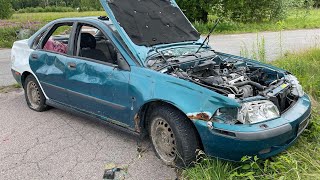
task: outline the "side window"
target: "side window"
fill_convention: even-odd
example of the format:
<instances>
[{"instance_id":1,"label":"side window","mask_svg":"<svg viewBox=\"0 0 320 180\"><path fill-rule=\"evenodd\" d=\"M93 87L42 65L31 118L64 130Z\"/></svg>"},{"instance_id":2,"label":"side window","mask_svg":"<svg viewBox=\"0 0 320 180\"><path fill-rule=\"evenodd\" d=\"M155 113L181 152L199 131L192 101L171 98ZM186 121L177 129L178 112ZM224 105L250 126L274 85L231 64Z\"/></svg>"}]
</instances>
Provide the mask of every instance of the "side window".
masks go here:
<instances>
[{"instance_id":1,"label":"side window","mask_svg":"<svg viewBox=\"0 0 320 180\"><path fill-rule=\"evenodd\" d=\"M77 45L76 56L81 57L87 58L99 61L105 62L116 65L118 64L117 59L117 52L115 48L108 38L97 28L92 26L86 25L81 25L79 29L79 33Z\"/></svg>"},{"instance_id":2,"label":"side window","mask_svg":"<svg viewBox=\"0 0 320 180\"><path fill-rule=\"evenodd\" d=\"M43 38L47 31L46 30L42 32L35 38L34 42L33 40L32 49L36 49L38 46L40 42L40 40L41 42Z\"/></svg>"},{"instance_id":3,"label":"side window","mask_svg":"<svg viewBox=\"0 0 320 180\"><path fill-rule=\"evenodd\" d=\"M44 50L62 54L67 54L68 50L68 44L70 36L72 29L72 23L68 24L63 24L57 25L54 27L53 28L46 38L42 48Z\"/></svg>"}]
</instances>

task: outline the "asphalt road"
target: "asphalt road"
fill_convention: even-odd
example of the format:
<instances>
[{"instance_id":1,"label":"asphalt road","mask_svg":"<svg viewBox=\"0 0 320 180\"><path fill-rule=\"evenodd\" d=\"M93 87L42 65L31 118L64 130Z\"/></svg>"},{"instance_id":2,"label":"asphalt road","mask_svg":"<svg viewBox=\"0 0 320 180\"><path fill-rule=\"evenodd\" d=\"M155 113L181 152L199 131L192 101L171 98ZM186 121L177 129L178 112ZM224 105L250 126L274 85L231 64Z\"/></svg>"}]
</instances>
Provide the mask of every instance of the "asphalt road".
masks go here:
<instances>
[{"instance_id":1,"label":"asphalt road","mask_svg":"<svg viewBox=\"0 0 320 180\"><path fill-rule=\"evenodd\" d=\"M103 124L76 116L57 109L52 109L42 113L35 112L29 109L25 102L22 90L18 90L10 93L0 94L0 113L1 117L0 124L0 179L6 180L29 179L35 180L39 179L81 179L88 180L94 179L101 180L104 173L105 166L112 163L124 168L126 170L117 173L118 177L122 177L139 180L148 179L174 179L177 177L175 170L164 165L155 155L148 141L143 142L143 146L144 152L138 153L136 139L128 134L117 131Z\"/></svg>"},{"instance_id":2,"label":"asphalt road","mask_svg":"<svg viewBox=\"0 0 320 180\"><path fill-rule=\"evenodd\" d=\"M314 47L320 47L320 29L310 29L308 30L299 30L276 32L271 32L249 33L245 34L223 35L214 35L209 39L211 39L209 44L216 50L222 52L238 55L247 50L249 56L252 57L254 51L257 55L257 49L258 44L262 44L263 40L265 41L266 60L270 61L274 60L288 52L295 52ZM241 55L246 54L245 52Z\"/></svg>"},{"instance_id":3,"label":"asphalt road","mask_svg":"<svg viewBox=\"0 0 320 180\"><path fill-rule=\"evenodd\" d=\"M143 144L144 152L140 154L137 151L136 138L124 133L116 131L105 125L67 113L61 110L56 109L52 109L46 112L38 113L30 110L26 105L22 90L0 94L0 179L102 179L104 169L106 164L114 163L126 168L119 174L128 179L175 179L177 175L174 169L165 166L155 155L147 139ZM268 60L272 60L279 56L286 51L296 51L314 46L319 43L320 29L315 30L287 31L282 32L280 46L280 33L267 32L265 33L259 33L259 36L264 37L267 51L266 53ZM239 55L242 47L246 46L249 50L256 42L257 34L241 34L239 35L225 35L213 36L210 43L216 50ZM4 86L16 83L11 76L10 67L10 50L0 50L0 86Z\"/></svg>"},{"instance_id":4,"label":"asphalt road","mask_svg":"<svg viewBox=\"0 0 320 180\"><path fill-rule=\"evenodd\" d=\"M10 59L11 51L10 49L0 49L0 87L2 86L6 86L11 85L15 83L16 83L13 77L12 76L10 66L11 68L11 63Z\"/></svg>"}]
</instances>

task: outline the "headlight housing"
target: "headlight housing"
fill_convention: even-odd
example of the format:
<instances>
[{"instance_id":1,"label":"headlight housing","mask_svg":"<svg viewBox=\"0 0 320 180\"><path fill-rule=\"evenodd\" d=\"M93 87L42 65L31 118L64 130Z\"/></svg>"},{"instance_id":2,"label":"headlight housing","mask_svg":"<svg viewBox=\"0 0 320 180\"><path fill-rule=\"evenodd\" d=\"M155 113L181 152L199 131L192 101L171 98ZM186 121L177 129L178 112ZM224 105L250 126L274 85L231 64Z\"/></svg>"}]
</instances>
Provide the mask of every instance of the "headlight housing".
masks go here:
<instances>
[{"instance_id":1,"label":"headlight housing","mask_svg":"<svg viewBox=\"0 0 320 180\"><path fill-rule=\"evenodd\" d=\"M271 101L267 100L259 100L261 101L256 101L243 103L238 115L238 121L239 121L244 124L249 124L262 122L267 120L274 119L280 117L280 113L276 105L274 105Z\"/></svg>"},{"instance_id":2,"label":"headlight housing","mask_svg":"<svg viewBox=\"0 0 320 180\"><path fill-rule=\"evenodd\" d=\"M257 123L273 119L280 117L280 113L278 107L268 100L260 100L258 101L246 102L242 104L242 105L239 109L237 108L221 108L215 113L214 118L214 119L224 123L231 124L235 124L236 122L240 122L243 124L250 124Z\"/></svg>"}]
</instances>

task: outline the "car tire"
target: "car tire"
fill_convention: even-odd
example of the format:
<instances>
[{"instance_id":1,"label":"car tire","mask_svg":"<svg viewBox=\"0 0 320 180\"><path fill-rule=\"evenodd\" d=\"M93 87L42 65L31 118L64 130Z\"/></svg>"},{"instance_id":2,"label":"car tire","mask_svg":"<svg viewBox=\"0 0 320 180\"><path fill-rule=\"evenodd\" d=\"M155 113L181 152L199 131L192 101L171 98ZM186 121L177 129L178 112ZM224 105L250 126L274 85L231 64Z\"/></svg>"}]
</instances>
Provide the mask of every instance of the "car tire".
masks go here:
<instances>
[{"instance_id":1,"label":"car tire","mask_svg":"<svg viewBox=\"0 0 320 180\"><path fill-rule=\"evenodd\" d=\"M149 117L148 125L150 138L152 142L153 147L156 154L165 164L169 166L182 168L186 167L190 165L196 161L196 152L199 147L199 140L195 129L191 121L181 112L169 106L162 106L154 108Z\"/></svg>"},{"instance_id":2,"label":"car tire","mask_svg":"<svg viewBox=\"0 0 320 180\"><path fill-rule=\"evenodd\" d=\"M48 107L46 104L46 99L36 79L31 75L29 75L25 80L24 84L24 88L25 96L27 104L29 107L31 109L38 112L42 112L48 109Z\"/></svg>"}]
</instances>

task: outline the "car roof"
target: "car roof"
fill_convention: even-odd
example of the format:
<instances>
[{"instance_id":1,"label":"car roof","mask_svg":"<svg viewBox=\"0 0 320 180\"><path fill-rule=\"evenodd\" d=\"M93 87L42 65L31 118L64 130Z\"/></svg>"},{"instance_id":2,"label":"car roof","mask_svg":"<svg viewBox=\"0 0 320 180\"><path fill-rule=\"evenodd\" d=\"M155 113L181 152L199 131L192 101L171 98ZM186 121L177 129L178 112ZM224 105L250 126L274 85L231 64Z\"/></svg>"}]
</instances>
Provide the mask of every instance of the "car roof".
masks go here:
<instances>
[{"instance_id":1,"label":"car roof","mask_svg":"<svg viewBox=\"0 0 320 180\"><path fill-rule=\"evenodd\" d=\"M112 21L110 21L108 17L104 16L90 16L88 17L78 17L66 18L62 18L54 20L53 22L57 23L57 22L74 21L85 21L98 22L102 23L101 22L108 25L113 25Z\"/></svg>"}]
</instances>

